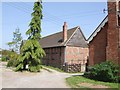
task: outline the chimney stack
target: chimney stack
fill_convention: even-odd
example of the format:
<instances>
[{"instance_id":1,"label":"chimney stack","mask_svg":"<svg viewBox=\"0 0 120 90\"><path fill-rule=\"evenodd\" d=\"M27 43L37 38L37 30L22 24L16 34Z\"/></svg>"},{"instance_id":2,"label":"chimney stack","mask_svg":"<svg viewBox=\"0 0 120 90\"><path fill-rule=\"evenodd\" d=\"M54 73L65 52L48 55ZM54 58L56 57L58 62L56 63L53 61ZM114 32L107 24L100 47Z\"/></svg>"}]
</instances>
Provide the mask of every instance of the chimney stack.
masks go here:
<instances>
[{"instance_id":1,"label":"chimney stack","mask_svg":"<svg viewBox=\"0 0 120 90\"><path fill-rule=\"evenodd\" d=\"M64 22L63 29L63 41L64 43L67 39L67 24L68 23Z\"/></svg>"},{"instance_id":2,"label":"chimney stack","mask_svg":"<svg viewBox=\"0 0 120 90\"><path fill-rule=\"evenodd\" d=\"M115 1L111 0L108 0L108 23L107 38L107 42L106 55L106 59L109 60L114 60L112 61L118 64L119 61L118 61L120 57L119 55L120 55L119 53L120 51L117 50L119 50L118 46L119 48L119 43L118 45L119 41L119 31L120 27L119 29L119 23L118 23L120 19L119 20L118 13L118 8L119 2L118 1L120 0L113 0Z\"/></svg>"}]
</instances>

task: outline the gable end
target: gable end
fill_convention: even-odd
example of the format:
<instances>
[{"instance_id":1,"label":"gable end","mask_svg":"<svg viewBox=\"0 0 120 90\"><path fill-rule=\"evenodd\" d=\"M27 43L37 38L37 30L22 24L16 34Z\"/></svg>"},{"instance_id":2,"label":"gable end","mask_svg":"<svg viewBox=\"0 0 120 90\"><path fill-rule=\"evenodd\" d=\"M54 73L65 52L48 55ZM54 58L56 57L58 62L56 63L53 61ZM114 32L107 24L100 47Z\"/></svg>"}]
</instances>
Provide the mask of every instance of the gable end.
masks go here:
<instances>
[{"instance_id":1,"label":"gable end","mask_svg":"<svg viewBox=\"0 0 120 90\"><path fill-rule=\"evenodd\" d=\"M105 17L105 18L96 29L88 39L89 40L87 40L89 44L98 33L99 32L101 31L101 27L102 29L108 21L108 16Z\"/></svg>"},{"instance_id":2,"label":"gable end","mask_svg":"<svg viewBox=\"0 0 120 90\"><path fill-rule=\"evenodd\" d=\"M86 39L83 34L79 26L70 38L68 42L65 44L68 46L72 46L81 47L85 48L88 47Z\"/></svg>"}]
</instances>

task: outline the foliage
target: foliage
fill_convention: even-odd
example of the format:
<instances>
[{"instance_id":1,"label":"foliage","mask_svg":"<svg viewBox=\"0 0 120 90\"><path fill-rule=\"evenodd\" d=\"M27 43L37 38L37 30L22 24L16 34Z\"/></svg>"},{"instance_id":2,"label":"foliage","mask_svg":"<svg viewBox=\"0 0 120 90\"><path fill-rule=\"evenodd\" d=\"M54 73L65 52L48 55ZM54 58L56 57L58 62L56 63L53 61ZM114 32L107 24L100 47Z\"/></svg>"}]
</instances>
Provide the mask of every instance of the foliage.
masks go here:
<instances>
[{"instance_id":1,"label":"foliage","mask_svg":"<svg viewBox=\"0 0 120 90\"><path fill-rule=\"evenodd\" d=\"M38 40L41 39L41 34L40 36L41 30L41 20L43 16L42 13L42 2L43 1L39 0L38 1L34 3L34 7L33 10L34 10L32 14L31 15L33 16L29 25L30 27L26 33L26 35L29 35L29 38L28 39Z\"/></svg>"},{"instance_id":2,"label":"foliage","mask_svg":"<svg viewBox=\"0 0 120 90\"><path fill-rule=\"evenodd\" d=\"M118 72L119 74L120 72L119 67L115 64L110 61L105 61L107 62L102 62L101 64L97 64L91 68L90 72L86 73L85 74L86 77L96 80L108 82L118 82L119 80Z\"/></svg>"},{"instance_id":3,"label":"foliage","mask_svg":"<svg viewBox=\"0 0 120 90\"><path fill-rule=\"evenodd\" d=\"M26 33L26 35L29 35L28 40L22 45L24 46L22 46L20 51L21 51L19 58L18 56L18 61L19 63L16 68L16 71L20 70L24 70L27 69L32 72L36 72L40 71L41 67L41 57L42 59L45 54L44 50L41 47L39 43L40 38L41 40L41 34L40 36L41 30L41 20L43 15L42 14L42 1L38 0L38 1L34 3L33 13L30 15L32 15L32 19L29 25L29 27L30 27Z\"/></svg>"},{"instance_id":4,"label":"foliage","mask_svg":"<svg viewBox=\"0 0 120 90\"><path fill-rule=\"evenodd\" d=\"M28 40L26 40L26 41L22 46L20 52L21 52L19 57L18 58L18 62L19 62L16 68L16 71L20 70L24 70L26 69L32 72L36 72L40 71L41 67L41 60L45 54L44 50L41 47L39 43L40 38L41 40L41 34L40 36L41 30L41 20L43 15L42 14L42 1L38 0L38 1L34 3L33 13L31 14L32 16L31 23L30 21L29 27L30 27L26 33L26 35L29 35Z\"/></svg>"},{"instance_id":5,"label":"foliage","mask_svg":"<svg viewBox=\"0 0 120 90\"><path fill-rule=\"evenodd\" d=\"M2 55L3 56L9 56L9 53L12 51L7 50L4 50L0 51L0 52Z\"/></svg>"},{"instance_id":6,"label":"foliage","mask_svg":"<svg viewBox=\"0 0 120 90\"><path fill-rule=\"evenodd\" d=\"M21 33L19 32L19 28L14 31L16 32L13 32L13 41L12 42L8 42L7 45L9 45L10 49L18 53L19 53L19 51L22 39Z\"/></svg>"},{"instance_id":7,"label":"foliage","mask_svg":"<svg viewBox=\"0 0 120 90\"><path fill-rule=\"evenodd\" d=\"M2 53L2 58L1 59L2 61L6 61L10 59L10 55L11 51L7 50L4 50L0 51L1 55Z\"/></svg>"},{"instance_id":8,"label":"foliage","mask_svg":"<svg viewBox=\"0 0 120 90\"><path fill-rule=\"evenodd\" d=\"M7 61L7 59L8 61L7 56L2 56L1 59L1 61Z\"/></svg>"},{"instance_id":9,"label":"foliage","mask_svg":"<svg viewBox=\"0 0 120 90\"><path fill-rule=\"evenodd\" d=\"M36 40L27 40L23 46L22 45L21 52L22 52L18 58L19 62L19 64L16 69L17 70L19 70L26 69L26 65L29 65L28 70L32 72L36 72L40 70L41 66L41 60L40 59L45 55L44 51L40 46L39 42Z\"/></svg>"},{"instance_id":10,"label":"foliage","mask_svg":"<svg viewBox=\"0 0 120 90\"><path fill-rule=\"evenodd\" d=\"M7 62L7 67L14 67L18 64L18 60L17 59L19 55L19 54L16 53L16 52L8 50L3 50L1 51L0 52L1 54L2 52L2 56L1 61L7 61L8 63Z\"/></svg>"},{"instance_id":11,"label":"foliage","mask_svg":"<svg viewBox=\"0 0 120 90\"><path fill-rule=\"evenodd\" d=\"M16 67L18 63L17 57L18 59L19 54L18 54L15 52L11 51L9 54L9 60L7 64L7 67Z\"/></svg>"},{"instance_id":12,"label":"foliage","mask_svg":"<svg viewBox=\"0 0 120 90\"><path fill-rule=\"evenodd\" d=\"M86 87L81 86L80 82L81 83L89 83L95 85L93 86L98 85L102 85L107 86L111 88L118 88L118 85L120 85L119 83L113 83L105 82L97 81L83 77L84 76L74 76L66 78L66 80L67 84L71 86L73 88L90 88L86 86ZM93 89L92 88L92 90L93 90Z\"/></svg>"}]
</instances>

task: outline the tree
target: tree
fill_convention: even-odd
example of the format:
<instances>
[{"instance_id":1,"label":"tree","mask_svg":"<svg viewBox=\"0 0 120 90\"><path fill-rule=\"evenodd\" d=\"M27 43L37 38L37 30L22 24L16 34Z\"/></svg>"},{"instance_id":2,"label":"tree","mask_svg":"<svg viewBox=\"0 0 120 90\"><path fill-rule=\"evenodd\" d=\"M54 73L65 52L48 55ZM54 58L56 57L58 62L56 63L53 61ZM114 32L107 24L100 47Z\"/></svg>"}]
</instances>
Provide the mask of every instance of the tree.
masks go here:
<instances>
[{"instance_id":1,"label":"tree","mask_svg":"<svg viewBox=\"0 0 120 90\"><path fill-rule=\"evenodd\" d=\"M12 41L7 43L9 45L10 49L9 53L7 50L7 55L4 56L8 58L6 59L10 59L9 60L7 64L7 66L11 67L15 67L17 64L18 60L17 59L19 55L20 46L22 41L22 37L20 31L19 33L19 29L18 27L15 31L14 33L13 31L13 40Z\"/></svg>"},{"instance_id":2,"label":"tree","mask_svg":"<svg viewBox=\"0 0 120 90\"><path fill-rule=\"evenodd\" d=\"M14 33L13 31L13 38L12 42L8 42L7 45L9 45L10 49L18 53L19 53L19 51L22 39L21 32L20 34L19 29L18 27L15 31Z\"/></svg>"},{"instance_id":3,"label":"tree","mask_svg":"<svg viewBox=\"0 0 120 90\"><path fill-rule=\"evenodd\" d=\"M9 46L9 50L13 51L11 50L13 50L14 42L12 41L13 42L8 42L7 45Z\"/></svg>"},{"instance_id":4,"label":"tree","mask_svg":"<svg viewBox=\"0 0 120 90\"><path fill-rule=\"evenodd\" d=\"M19 31L19 27L18 30L17 28L15 32L13 32L14 37L13 40L14 44L15 42L14 46L14 50L15 52L19 52L20 47L22 39L21 33Z\"/></svg>"},{"instance_id":5,"label":"tree","mask_svg":"<svg viewBox=\"0 0 120 90\"><path fill-rule=\"evenodd\" d=\"M41 47L39 43L39 41L41 38L41 20L43 16L42 13L42 1L38 0L38 1L34 3L33 13L32 14L31 13L32 17L31 21L29 25L29 29L27 30L26 35L29 35L28 39L26 40L21 48L21 52L19 58L18 57L19 63L17 66L16 70L22 70L26 69L32 72L36 72L40 71L41 65L41 60L45 54L44 50Z\"/></svg>"}]
</instances>

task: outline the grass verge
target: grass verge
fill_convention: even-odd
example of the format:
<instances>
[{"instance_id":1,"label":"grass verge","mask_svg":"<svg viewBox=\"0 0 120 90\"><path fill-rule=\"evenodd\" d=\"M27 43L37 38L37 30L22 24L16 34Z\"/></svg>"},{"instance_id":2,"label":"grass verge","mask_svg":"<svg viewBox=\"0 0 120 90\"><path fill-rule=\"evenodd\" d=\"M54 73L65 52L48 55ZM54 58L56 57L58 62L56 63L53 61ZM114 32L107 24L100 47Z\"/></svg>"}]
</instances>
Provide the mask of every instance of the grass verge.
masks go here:
<instances>
[{"instance_id":1,"label":"grass verge","mask_svg":"<svg viewBox=\"0 0 120 90\"><path fill-rule=\"evenodd\" d=\"M43 67L49 68L55 70L59 72L65 72L61 69L50 66L43 65Z\"/></svg>"},{"instance_id":2,"label":"grass verge","mask_svg":"<svg viewBox=\"0 0 120 90\"><path fill-rule=\"evenodd\" d=\"M116 88L120 87L120 83L113 83L105 82L97 81L86 78L82 76L75 76L67 78L66 77L66 81L69 86L71 86L71 88L91 88L86 86L81 86L80 83L89 83L95 85L102 85L106 86L110 88Z\"/></svg>"},{"instance_id":3,"label":"grass verge","mask_svg":"<svg viewBox=\"0 0 120 90\"><path fill-rule=\"evenodd\" d=\"M64 70L57 68L56 68L52 66L41 65L44 67L52 69L57 71L60 72L71 74L76 74L80 75L84 73L82 72L76 72L78 73L74 72L76 73L72 72L65 72Z\"/></svg>"}]
</instances>

